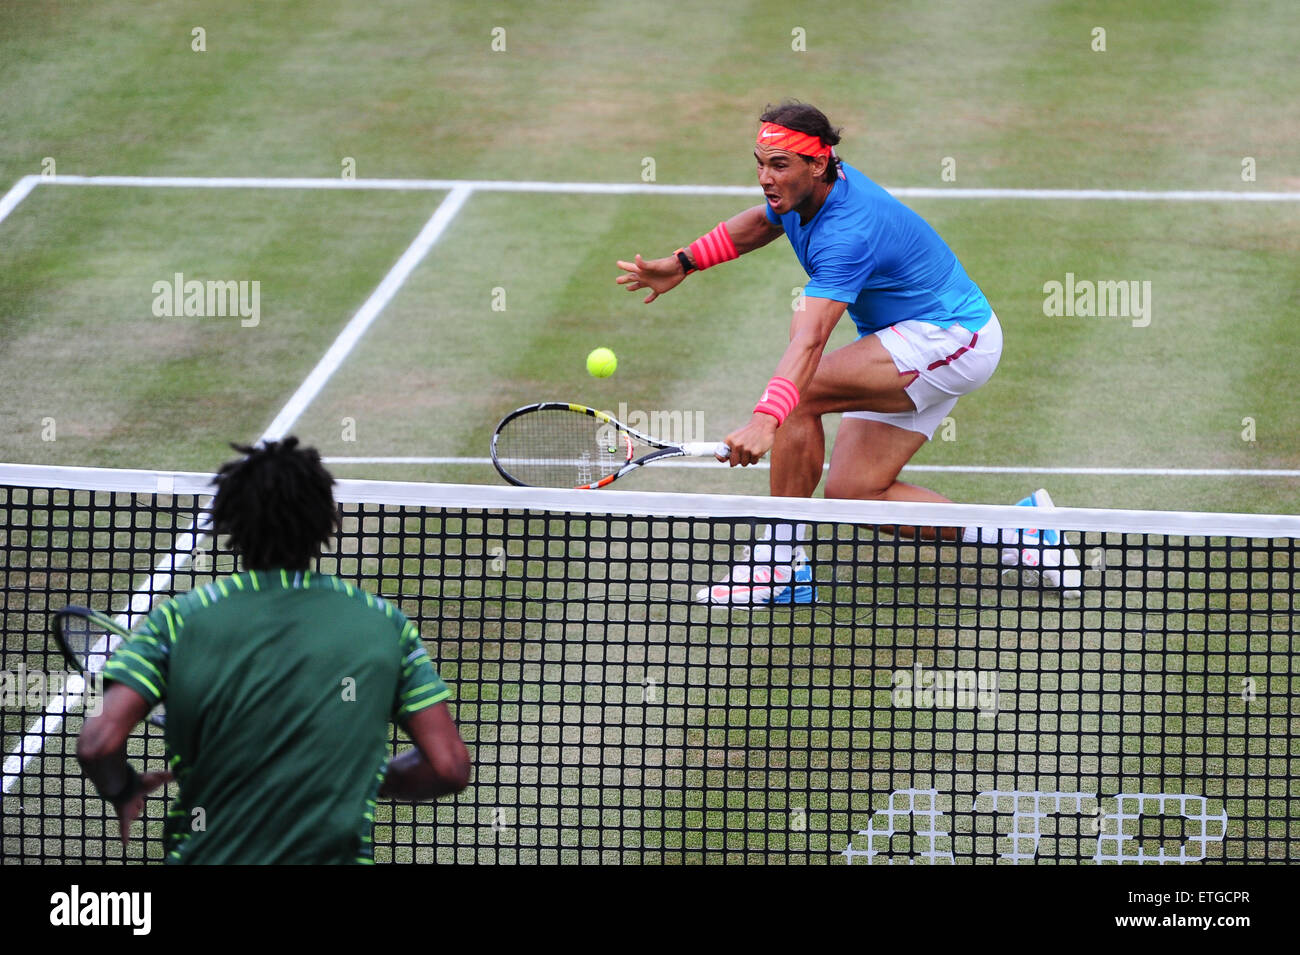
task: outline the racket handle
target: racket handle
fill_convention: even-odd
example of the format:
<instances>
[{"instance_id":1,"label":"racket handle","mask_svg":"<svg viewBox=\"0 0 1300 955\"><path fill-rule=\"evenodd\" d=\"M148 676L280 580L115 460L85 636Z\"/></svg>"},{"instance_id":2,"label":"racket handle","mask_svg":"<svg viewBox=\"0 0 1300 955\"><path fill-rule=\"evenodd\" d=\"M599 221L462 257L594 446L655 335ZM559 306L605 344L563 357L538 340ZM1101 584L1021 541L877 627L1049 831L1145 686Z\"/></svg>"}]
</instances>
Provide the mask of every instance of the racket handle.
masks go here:
<instances>
[{"instance_id":1,"label":"racket handle","mask_svg":"<svg viewBox=\"0 0 1300 955\"><path fill-rule=\"evenodd\" d=\"M681 445L684 455L695 457L713 457L724 458L730 456L730 450L725 443L717 442L686 442Z\"/></svg>"}]
</instances>

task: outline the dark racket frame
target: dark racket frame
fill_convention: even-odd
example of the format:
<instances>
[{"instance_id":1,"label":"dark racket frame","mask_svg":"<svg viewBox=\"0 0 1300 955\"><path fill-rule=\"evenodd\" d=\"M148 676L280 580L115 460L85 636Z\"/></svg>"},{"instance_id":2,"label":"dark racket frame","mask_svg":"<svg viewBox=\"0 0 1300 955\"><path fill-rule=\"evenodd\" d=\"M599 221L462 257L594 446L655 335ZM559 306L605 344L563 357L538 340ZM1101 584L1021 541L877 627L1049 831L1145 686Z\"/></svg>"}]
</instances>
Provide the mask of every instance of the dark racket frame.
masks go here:
<instances>
[{"instance_id":1,"label":"dark racket frame","mask_svg":"<svg viewBox=\"0 0 1300 955\"><path fill-rule=\"evenodd\" d=\"M577 403L550 401L523 406L506 415L497 425L491 441L492 464L505 480L517 486L592 489L604 487L630 472L651 463L677 457L725 457L730 451L720 442L670 442L639 432L605 413ZM599 480L582 480L583 468L602 471ZM637 457L638 447L646 452ZM568 480L571 471L576 480Z\"/></svg>"},{"instance_id":2,"label":"dark racket frame","mask_svg":"<svg viewBox=\"0 0 1300 955\"><path fill-rule=\"evenodd\" d=\"M119 637L119 642L130 638L133 634L111 617L98 611L77 605L70 605L54 613L51 626L54 639L68 665L85 677L102 671L111 654L109 647L112 637ZM157 707L149 716L149 722L160 727L165 726L165 712ZM100 661L98 666L93 665L97 657Z\"/></svg>"}]
</instances>

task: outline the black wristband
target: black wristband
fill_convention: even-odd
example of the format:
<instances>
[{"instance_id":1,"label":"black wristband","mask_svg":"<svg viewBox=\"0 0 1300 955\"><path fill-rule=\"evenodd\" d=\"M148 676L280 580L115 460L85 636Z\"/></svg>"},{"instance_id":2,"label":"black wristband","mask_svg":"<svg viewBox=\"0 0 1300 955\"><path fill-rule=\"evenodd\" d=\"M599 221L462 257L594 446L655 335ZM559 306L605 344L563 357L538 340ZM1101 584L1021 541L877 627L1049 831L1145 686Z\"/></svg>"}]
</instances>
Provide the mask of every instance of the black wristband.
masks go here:
<instances>
[{"instance_id":1,"label":"black wristband","mask_svg":"<svg viewBox=\"0 0 1300 955\"><path fill-rule=\"evenodd\" d=\"M102 798L116 808L122 803L133 797L139 789L140 777L134 768L128 764L129 778L120 791L112 794L101 793Z\"/></svg>"},{"instance_id":2,"label":"black wristband","mask_svg":"<svg viewBox=\"0 0 1300 955\"><path fill-rule=\"evenodd\" d=\"M692 265L689 257L684 249L678 249L675 254L684 271L684 275L689 275L691 272L699 270Z\"/></svg>"}]
</instances>

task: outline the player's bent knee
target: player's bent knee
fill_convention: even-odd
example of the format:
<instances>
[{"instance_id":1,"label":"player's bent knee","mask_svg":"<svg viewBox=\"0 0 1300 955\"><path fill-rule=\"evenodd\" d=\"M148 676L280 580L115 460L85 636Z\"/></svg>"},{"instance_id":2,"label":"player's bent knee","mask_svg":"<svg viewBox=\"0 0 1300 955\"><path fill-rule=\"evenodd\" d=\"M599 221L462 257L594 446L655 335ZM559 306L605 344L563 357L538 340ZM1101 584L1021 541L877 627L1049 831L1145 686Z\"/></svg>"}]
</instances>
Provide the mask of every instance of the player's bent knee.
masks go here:
<instances>
[{"instance_id":1,"label":"player's bent knee","mask_svg":"<svg viewBox=\"0 0 1300 955\"><path fill-rule=\"evenodd\" d=\"M824 495L829 499L878 500L884 499L893 482L874 481L869 476L855 475L849 478L831 474L827 479Z\"/></svg>"}]
</instances>

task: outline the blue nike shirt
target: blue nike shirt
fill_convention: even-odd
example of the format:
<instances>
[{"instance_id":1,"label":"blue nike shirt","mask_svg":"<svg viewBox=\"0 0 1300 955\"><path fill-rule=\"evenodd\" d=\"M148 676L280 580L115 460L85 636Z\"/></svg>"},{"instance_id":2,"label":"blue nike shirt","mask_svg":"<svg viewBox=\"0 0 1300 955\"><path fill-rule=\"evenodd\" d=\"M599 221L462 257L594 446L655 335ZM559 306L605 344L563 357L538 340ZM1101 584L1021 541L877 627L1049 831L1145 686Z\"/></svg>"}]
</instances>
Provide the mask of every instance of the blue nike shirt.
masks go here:
<instances>
[{"instance_id":1,"label":"blue nike shirt","mask_svg":"<svg viewBox=\"0 0 1300 955\"><path fill-rule=\"evenodd\" d=\"M796 211L777 217L769 205L764 208L770 222L781 225L809 277L805 295L845 302L861 336L913 318L941 325L959 324L974 333L984 326L992 315L991 305L943 240L923 219L853 167L841 162L844 178L837 179L821 208L805 226Z\"/></svg>"}]
</instances>

